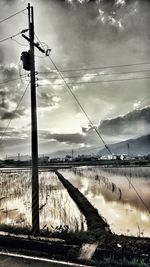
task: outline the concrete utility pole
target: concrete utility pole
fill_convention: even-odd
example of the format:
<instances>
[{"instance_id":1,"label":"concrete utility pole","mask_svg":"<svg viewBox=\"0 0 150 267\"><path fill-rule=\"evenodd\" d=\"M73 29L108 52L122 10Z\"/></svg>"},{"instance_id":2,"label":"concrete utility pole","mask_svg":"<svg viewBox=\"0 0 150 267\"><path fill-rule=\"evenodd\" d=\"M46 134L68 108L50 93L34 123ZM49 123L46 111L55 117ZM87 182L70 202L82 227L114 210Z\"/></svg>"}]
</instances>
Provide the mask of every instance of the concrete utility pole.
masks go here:
<instances>
[{"instance_id":1,"label":"concrete utility pole","mask_svg":"<svg viewBox=\"0 0 150 267\"><path fill-rule=\"evenodd\" d=\"M29 28L30 48L30 52L29 50L30 56L30 65L31 85L31 119L32 131L31 135L32 141L32 234L37 235L39 231L40 226L39 219L39 191L38 170L38 144L37 125L37 121L36 100L36 93L35 72L35 66L34 45L34 14L33 7L28 4L28 12Z\"/></svg>"},{"instance_id":2,"label":"concrete utility pole","mask_svg":"<svg viewBox=\"0 0 150 267\"><path fill-rule=\"evenodd\" d=\"M39 191L38 170L38 137L37 122L37 118L36 97L36 89L35 68L35 61L34 48L36 47L39 51L43 53L47 56L49 56L51 49L49 49L45 50L40 47L39 43L35 43L34 40L34 15L33 6L27 5L28 13L29 33L29 37L27 37L24 33L28 30L23 30L22 33L22 37L28 41L30 45L30 49L27 53L27 51L22 52L22 54L21 58L23 62L23 68L28 71L30 71L31 83L31 128L32 152L32 231L33 235L37 235L39 232L40 227L39 216Z\"/></svg>"},{"instance_id":3,"label":"concrete utility pole","mask_svg":"<svg viewBox=\"0 0 150 267\"><path fill-rule=\"evenodd\" d=\"M128 157L130 154L130 144L128 142L127 146L128 150Z\"/></svg>"}]
</instances>

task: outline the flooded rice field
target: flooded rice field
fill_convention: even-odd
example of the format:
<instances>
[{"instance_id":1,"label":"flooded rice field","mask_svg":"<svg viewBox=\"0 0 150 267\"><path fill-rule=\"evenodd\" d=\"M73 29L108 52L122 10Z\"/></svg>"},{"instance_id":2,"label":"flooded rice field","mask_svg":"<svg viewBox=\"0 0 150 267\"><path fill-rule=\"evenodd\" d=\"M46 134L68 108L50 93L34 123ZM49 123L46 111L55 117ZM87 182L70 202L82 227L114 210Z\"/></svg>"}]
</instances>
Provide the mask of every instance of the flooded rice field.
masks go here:
<instances>
[{"instance_id":1,"label":"flooded rice field","mask_svg":"<svg viewBox=\"0 0 150 267\"><path fill-rule=\"evenodd\" d=\"M112 168L88 167L80 167L61 170L60 173L82 192L99 212L107 221L111 228L112 232L119 234L150 237L150 167ZM47 229L51 231L57 231L68 228L74 230L74 231L80 229L86 230L86 225L84 216L81 214L76 205L70 197L55 174L51 172L40 172L39 175L40 201L40 225L41 229ZM0 224L31 227L31 171L25 171L7 172L4 170L0 172Z\"/></svg>"},{"instance_id":2,"label":"flooded rice field","mask_svg":"<svg viewBox=\"0 0 150 267\"><path fill-rule=\"evenodd\" d=\"M74 230L81 229L82 221L85 220L73 201L69 196L66 190L62 185L55 174L48 172L39 172L39 185L40 219L40 228L42 229L46 228L48 230L62 230L62 228L68 227ZM19 171L16 173L0 173L0 224L14 225L23 226L31 227L31 172L23 172Z\"/></svg>"}]
</instances>

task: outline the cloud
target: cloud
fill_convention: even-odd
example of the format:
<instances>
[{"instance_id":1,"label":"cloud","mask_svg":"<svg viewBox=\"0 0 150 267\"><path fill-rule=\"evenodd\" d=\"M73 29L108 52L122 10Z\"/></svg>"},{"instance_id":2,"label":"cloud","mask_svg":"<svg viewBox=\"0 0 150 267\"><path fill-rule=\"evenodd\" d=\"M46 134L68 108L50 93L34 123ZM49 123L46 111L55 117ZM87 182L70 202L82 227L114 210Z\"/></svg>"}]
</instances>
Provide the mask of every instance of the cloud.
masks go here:
<instances>
[{"instance_id":1,"label":"cloud","mask_svg":"<svg viewBox=\"0 0 150 267\"><path fill-rule=\"evenodd\" d=\"M145 135L150 133L150 107L147 107L143 109L137 109L131 112L130 112L123 116L117 117L113 119L107 120L102 121L100 124L99 129L103 135L108 136L121 136L126 139L133 137L134 138L138 136Z\"/></svg>"},{"instance_id":2,"label":"cloud","mask_svg":"<svg viewBox=\"0 0 150 267\"><path fill-rule=\"evenodd\" d=\"M35 30L40 40L46 43L52 49L51 56L55 63L65 77L72 76L81 76L75 78L65 79L69 82L89 82L106 80L105 83L88 83L69 85L94 124L97 126L100 120L107 121L108 119L118 118L132 111L135 107L142 108L149 104L149 79L120 82L106 82L108 80L124 79L140 77L147 77L148 73L132 73L132 71L148 70L149 65L142 65L130 67L122 67L116 68L110 67L116 65L131 64L137 62L145 62L149 58L150 48L149 43L150 39L149 26L150 20L149 13L150 5L149 1L126 1L122 0L80 1L75 0L69 1L39 0L33 1L35 16ZM89 134L88 121L83 114L79 119L78 116L81 112L80 108L64 85L56 86L57 83L62 83L54 67L47 58L36 58L36 71L38 71L39 85L37 89L38 109L38 121L39 129L45 129L49 128L50 134L55 129L53 138L58 139L58 143L63 142L63 138L67 144L88 143L93 144L97 138L92 129ZM22 102L20 107L25 112L14 114L14 111L25 88L20 80L2 85L0 91L0 111L1 125L4 126L6 118L12 118L14 125L18 128L22 123L26 127L29 120L30 112L29 108L30 104L30 94L27 93ZM20 59L21 52L27 49L10 40L0 46L0 81L5 82L11 79L18 77L18 63ZM27 24L27 16L22 13L0 25L1 38L4 38L25 28ZM122 131L120 126L105 127L104 134L105 138L127 138L134 133L127 122ZM17 1L3 1L0 2L1 17L4 18L10 15L10 10L18 10L27 6L27 1L15 0ZM139 134L148 132L147 121L142 121L140 125ZM21 37L17 37L20 42L26 45L27 43ZM39 72L54 71L54 73L44 74ZM86 135L82 136L82 126ZM120 74L125 71L129 71L129 74ZM42 54L36 51L37 56ZM65 131L69 135L65 134L61 136ZM85 70L90 67L92 70ZM62 72L67 69L69 72ZM144 101L141 100L145 97Z\"/></svg>"},{"instance_id":3,"label":"cloud","mask_svg":"<svg viewBox=\"0 0 150 267\"><path fill-rule=\"evenodd\" d=\"M81 144L86 143L86 140L85 135L79 133L67 134L68 133L64 134L56 133L44 132L44 131L40 133L40 135L42 138L43 139L53 140L64 143L71 144Z\"/></svg>"},{"instance_id":4,"label":"cloud","mask_svg":"<svg viewBox=\"0 0 150 267\"><path fill-rule=\"evenodd\" d=\"M16 65L11 63L12 64L6 65L2 65L1 63L0 68L0 72L1 78L2 76L5 80L6 78L6 82L8 79L11 79L15 77L16 77L16 76L18 73L18 69Z\"/></svg>"},{"instance_id":5,"label":"cloud","mask_svg":"<svg viewBox=\"0 0 150 267\"><path fill-rule=\"evenodd\" d=\"M58 106L58 104L61 100L61 98L55 95L53 94L55 93L49 93L45 91L38 93L38 106L41 107L54 107Z\"/></svg>"},{"instance_id":6,"label":"cloud","mask_svg":"<svg viewBox=\"0 0 150 267\"><path fill-rule=\"evenodd\" d=\"M20 101L24 87L21 82L19 78L18 70L18 66L13 63L8 63L10 64L1 64L0 67L0 79L3 83L0 83L0 117L2 121L11 119L13 120L17 118L19 118L25 115L25 108L24 103L25 96L22 102L20 104L21 107L19 107L18 111L15 111L17 106Z\"/></svg>"},{"instance_id":7,"label":"cloud","mask_svg":"<svg viewBox=\"0 0 150 267\"><path fill-rule=\"evenodd\" d=\"M18 118L24 115L24 109L21 110L13 111L10 112L6 111L1 115L1 120L10 120Z\"/></svg>"}]
</instances>

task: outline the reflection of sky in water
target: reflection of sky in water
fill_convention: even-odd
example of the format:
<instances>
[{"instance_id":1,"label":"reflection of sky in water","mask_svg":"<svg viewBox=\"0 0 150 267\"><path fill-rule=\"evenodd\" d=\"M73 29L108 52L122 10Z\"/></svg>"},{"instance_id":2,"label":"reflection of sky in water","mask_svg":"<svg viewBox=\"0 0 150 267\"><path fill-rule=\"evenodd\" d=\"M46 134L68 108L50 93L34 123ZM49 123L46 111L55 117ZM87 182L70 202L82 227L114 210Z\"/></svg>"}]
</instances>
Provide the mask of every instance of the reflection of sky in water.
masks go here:
<instances>
[{"instance_id":1,"label":"reflection of sky in water","mask_svg":"<svg viewBox=\"0 0 150 267\"><path fill-rule=\"evenodd\" d=\"M64 176L69 179L75 186L79 188L93 205L97 208L99 212L107 221L110 225L112 231L119 234L128 234L137 236L141 231L141 235L150 236L150 215L137 195L131 185L132 183L142 198L149 211L150 209L150 177L150 168L132 168L124 169L126 168L118 169L101 169L97 167L93 167L87 168L83 167L85 168L73 169L73 174L68 171L63 171ZM134 177L131 176L133 172ZM125 179L128 178L129 180Z\"/></svg>"},{"instance_id":2,"label":"reflection of sky in water","mask_svg":"<svg viewBox=\"0 0 150 267\"><path fill-rule=\"evenodd\" d=\"M145 236L150 236L150 216L125 176L130 180L140 194L148 209L150 210L150 168L141 168L101 169L98 167L86 167L82 168L74 168L71 170L62 170L61 173L88 198L89 201L97 208L99 212L108 222L113 232L138 236L139 232ZM84 225L85 230L84 218L81 214L72 200L56 176L52 173L44 173L39 174L40 180L40 207L44 206L40 211L40 220L41 228L47 228L52 230L61 225L69 225L70 228L74 230L80 228ZM0 173L0 223L23 226L31 226L31 172L17 172L19 173L10 174Z\"/></svg>"}]
</instances>

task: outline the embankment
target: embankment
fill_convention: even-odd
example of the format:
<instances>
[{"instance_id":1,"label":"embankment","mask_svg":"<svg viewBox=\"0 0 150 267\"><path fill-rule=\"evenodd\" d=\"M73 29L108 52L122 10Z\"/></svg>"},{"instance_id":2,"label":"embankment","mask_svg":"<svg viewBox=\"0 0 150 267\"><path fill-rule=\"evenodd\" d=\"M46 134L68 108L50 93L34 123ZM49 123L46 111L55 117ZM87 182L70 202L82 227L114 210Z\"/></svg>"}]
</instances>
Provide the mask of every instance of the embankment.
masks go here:
<instances>
[{"instance_id":1,"label":"embankment","mask_svg":"<svg viewBox=\"0 0 150 267\"><path fill-rule=\"evenodd\" d=\"M106 233L110 232L109 226L105 220L99 214L97 210L91 204L82 193L67 180L64 178L62 174L61 174L57 171L55 171L56 174L63 185L67 190L70 196L74 201L83 215L85 216L87 224L88 230L94 230L99 229L102 233Z\"/></svg>"}]
</instances>

